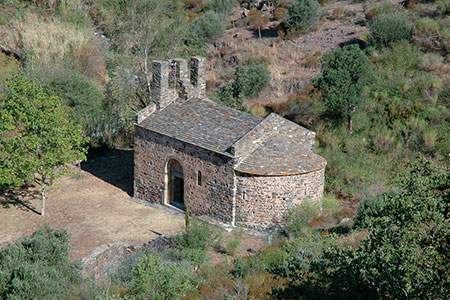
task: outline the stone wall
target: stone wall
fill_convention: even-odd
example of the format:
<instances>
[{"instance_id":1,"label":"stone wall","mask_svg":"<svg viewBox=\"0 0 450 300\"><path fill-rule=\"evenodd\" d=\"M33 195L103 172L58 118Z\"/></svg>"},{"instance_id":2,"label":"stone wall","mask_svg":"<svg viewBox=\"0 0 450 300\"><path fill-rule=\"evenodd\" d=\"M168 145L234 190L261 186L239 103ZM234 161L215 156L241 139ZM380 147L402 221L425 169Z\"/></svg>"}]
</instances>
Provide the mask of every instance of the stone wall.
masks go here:
<instances>
[{"instance_id":1,"label":"stone wall","mask_svg":"<svg viewBox=\"0 0 450 300\"><path fill-rule=\"evenodd\" d=\"M229 224L232 220L233 182L234 173L231 163L232 159L224 155L218 154L171 138L143 128L137 125L135 129L135 167L134 196L140 199L164 204L166 166L169 159L175 159L182 165L184 174L184 203L194 215L209 215ZM200 187L197 183L197 175L199 170L202 175L202 183Z\"/></svg>"},{"instance_id":2,"label":"stone wall","mask_svg":"<svg viewBox=\"0 0 450 300\"><path fill-rule=\"evenodd\" d=\"M236 225L262 229L269 228L277 224L282 225L285 221L286 213L291 206L300 204L306 199L310 199L314 201L319 201L323 198L324 180L324 167L323 169L304 174L288 176L254 176L237 172L236 186L237 190L236 199Z\"/></svg>"},{"instance_id":3,"label":"stone wall","mask_svg":"<svg viewBox=\"0 0 450 300\"><path fill-rule=\"evenodd\" d=\"M205 58L199 57L192 57L190 61L191 65L189 66L187 60L181 58L169 60L156 60L152 62L151 98L156 107L157 110L162 109L179 98L185 100L191 98L201 98L205 97L206 83L206 62Z\"/></svg>"}]
</instances>

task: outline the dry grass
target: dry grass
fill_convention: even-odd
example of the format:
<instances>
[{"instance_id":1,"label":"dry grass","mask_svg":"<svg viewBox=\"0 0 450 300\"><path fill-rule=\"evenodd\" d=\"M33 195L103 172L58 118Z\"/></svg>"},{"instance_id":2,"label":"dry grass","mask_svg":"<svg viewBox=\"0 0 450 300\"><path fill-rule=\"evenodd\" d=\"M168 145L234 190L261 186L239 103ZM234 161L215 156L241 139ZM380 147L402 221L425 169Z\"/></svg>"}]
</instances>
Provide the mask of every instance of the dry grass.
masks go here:
<instances>
[{"instance_id":1,"label":"dry grass","mask_svg":"<svg viewBox=\"0 0 450 300\"><path fill-rule=\"evenodd\" d=\"M63 22L55 18L47 18L38 16L32 12L20 19L11 20L7 26L0 26L0 45L4 45L10 49L19 49L24 55L26 64L32 68L51 65L60 65L64 62L69 63L74 63L83 74L91 78L96 78L100 84L105 80L105 65L102 48L98 40L94 38L93 30L76 28L73 24Z\"/></svg>"},{"instance_id":2,"label":"dry grass","mask_svg":"<svg viewBox=\"0 0 450 300\"><path fill-rule=\"evenodd\" d=\"M271 75L271 88L263 91L257 99L247 99L246 104L250 106L257 106L278 105L287 101L289 96L301 93L303 87L311 83L311 81L319 72L321 54L338 47L344 43L348 43L357 38L368 29L364 26L354 25L365 20L363 4L346 1L339 1L328 5L321 8L321 15L332 17L323 19L317 24L316 29L293 40L282 40L277 34L277 27L280 22L271 22L262 33L262 40L254 31L244 27L227 30L226 36L216 42L217 46L209 51L208 80L210 80L210 92L216 91L226 82L230 81L235 67L250 57L261 58L271 63L268 68Z\"/></svg>"}]
</instances>

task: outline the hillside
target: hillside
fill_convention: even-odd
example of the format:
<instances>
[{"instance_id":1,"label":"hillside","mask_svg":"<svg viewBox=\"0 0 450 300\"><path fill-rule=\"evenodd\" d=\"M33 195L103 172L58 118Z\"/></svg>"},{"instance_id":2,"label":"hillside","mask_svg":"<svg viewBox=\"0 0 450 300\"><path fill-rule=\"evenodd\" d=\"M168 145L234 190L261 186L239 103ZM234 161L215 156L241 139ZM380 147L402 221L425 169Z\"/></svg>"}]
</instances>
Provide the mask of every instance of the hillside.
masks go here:
<instances>
[{"instance_id":1,"label":"hillside","mask_svg":"<svg viewBox=\"0 0 450 300\"><path fill-rule=\"evenodd\" d=\"M0 298L19 297L43 298L57 292L61 299L444 299L450 292L450 208L450 0L344 0L98 0L5 0L0 3L0 202L0 247ZM206 93L208 97L217 103L261 117L273 112L316 133L315 152L326 159L324 195L321 205L307 201L290 210L284 226L275 231L254 232L236 228L229 234L185 213L185 227L173 228L181 219L130 200L135 113L154 102L151 91L151 61L194 55L207 57ZM51 155L50 163L66 155L50 153L56 147L44 147L36 140L64 145L67 153L77 152L51 170L65 169L73 160L88 159L82 163L83 177L63 174L49 190L49 216L27 215L26 203L37 206L37 200L10 198L22 191L36 193L43 177L28 162L41 159L41 154L25 156L29 148L46 149ZM87 280L69 257L79 259L102 244L120 241L137 244L114 268L99 271L107 276L107 283ZM60 119L61 129L75 128L72 140L65 133L52 139L53 129L42 130L26 120L41 120L45 123ZM139 246L155 236L154 230L175 235L162 247ZM43 227L44 219L57 228L65 227L73 234L72 243L67 232ZM141 215L152 214L154 219L136 221L131 217L135 209ZM46 289L38 290L39 278L49 278ZM109 153L128 153L109 162ZM108 210L97 214L94 207L108 205ZM62 254L55 258L51 249L57 249ZM126 223L134 226L121 232ZM78 209L70 210L71 201ZM42 100L38 108L32 104Z\"/></svg>"}]
</instances>

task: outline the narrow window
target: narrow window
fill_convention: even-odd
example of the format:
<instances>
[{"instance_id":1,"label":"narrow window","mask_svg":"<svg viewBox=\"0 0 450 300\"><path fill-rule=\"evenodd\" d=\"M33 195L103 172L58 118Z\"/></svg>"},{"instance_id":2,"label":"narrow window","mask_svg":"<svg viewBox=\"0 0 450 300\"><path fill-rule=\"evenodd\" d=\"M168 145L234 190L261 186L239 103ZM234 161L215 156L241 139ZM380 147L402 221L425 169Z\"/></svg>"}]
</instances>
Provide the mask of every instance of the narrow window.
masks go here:
<instances>
[{"instance_id":1,"label":"narrow window","mask_svg":"<svg viewBox=\"0 0 450 300\"><path fill-rule=\"evenodd\" d=\"M197 182L200 187L202 184L202 175L201 171L198 171L197 178Z\"/></svg>"}]
</instances>

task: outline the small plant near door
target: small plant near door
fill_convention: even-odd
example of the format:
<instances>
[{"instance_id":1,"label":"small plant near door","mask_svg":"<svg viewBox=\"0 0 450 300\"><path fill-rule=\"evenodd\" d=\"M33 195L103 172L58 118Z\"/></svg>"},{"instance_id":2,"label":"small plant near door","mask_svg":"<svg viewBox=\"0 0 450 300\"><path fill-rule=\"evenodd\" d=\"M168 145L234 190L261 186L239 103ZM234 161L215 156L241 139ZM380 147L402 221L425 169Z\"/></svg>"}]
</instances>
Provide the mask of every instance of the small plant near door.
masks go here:
<instances>
[{"instance_id":1,"label":"small plant near door","mask_svg":"<svg viewBox=\"0 0 450 300\"><path fill-rule=\"evenodd\" d=\"M185 210L185 227L186 229L189 228L190 222L189 208L186 205Z\"/></svg>"},{"instance_id":2,"label":"small plant near door","mask_svg":"<svg viewBox=\"0 0 450 300\"><path fill-rule=\"evenodd\" d=\"M207 223L194 218L190 219L189 212L184 216L189 220L187 225L183 234L177 237L176 241L176 245L179 250L183 250L186 259L187 259L197 266L201 265L206 261L208 249L214 245L216 240L219 240L221 237L221 233L215 228Z\"/></svg>"}]
</instances>

